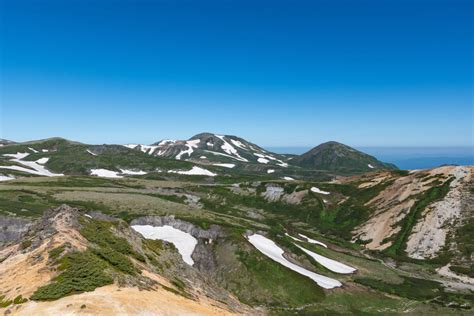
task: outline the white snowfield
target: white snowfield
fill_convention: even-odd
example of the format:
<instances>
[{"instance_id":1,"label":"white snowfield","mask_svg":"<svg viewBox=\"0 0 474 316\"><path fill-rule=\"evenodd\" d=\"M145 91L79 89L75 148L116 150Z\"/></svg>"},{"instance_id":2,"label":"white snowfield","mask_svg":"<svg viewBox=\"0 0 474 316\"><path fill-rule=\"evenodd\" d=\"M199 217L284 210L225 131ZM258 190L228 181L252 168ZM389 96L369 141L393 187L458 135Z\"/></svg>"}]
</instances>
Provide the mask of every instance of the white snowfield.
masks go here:
<instances>
[{"instance_id":1,"label":"white snowfield","mask_svg":"<svg viewBox=\"0 0 474 316\"><path fill-rule=\"evenodd\" d=\"M375 168L370 164L368 164L368 167L372 169Z\"/></svg>"},{"instance_id":2,"label":"white snowfield","mask_svg":"<svg viewBox=\"0 0 474 316\"><path fill-rule=\"evenodd\" d=\"M122 145L124 146L131 149L135 149L138 146L140 146L140 150L145 153L148 153L149 155L153 154L153 153L156 149L160 147L161 146L154 146L138 144L125 144L127 145Z\"/></svg>"},{"instance_id":3,"label":"white snowfield","mask_svg":"<svg viewBox=\"0 0 474 316\"><path fill-rule=\"evenodd\" d=\"M290 177L286 176L281 178L288 181L292 181L296 180Z\"/></svg>"},{"instance_id":4,"label":"white snowfield","mask_svg":"<svg viewBox=\"0 0 474 316\"><path fill-rule=\"evenodd\" d=\"M228 155L237 157L236 158L236 159L241 161L248 162L248 160L240 156L237 150L229 143L225 140L225 136L221 135L214 135L218 138L222 140L224 144L222 146L221 144L221 149L225 151Z\"/></svg>"},{"instance_id":5,"label":"white snowfield","mask_svg":"<svg viewBox=\"0 0 474 316\"><path fill-rule=\"evenodd\" d=\"M188 233L182 231L174 228L168 225L158 227L149 225L132 225L131 227L145 238L147 239L160 240L164 240L173 243L182 257L184 262L192 266L194 262L191 256L197 244L197 239Z\"/></svg>"},{"instance_id":6,"label":"white snowfield","mask_svg":"<svg viewBox=\"0 0 474 316\"><path fill-rule=\"evenodd\" d=\"M0 175L0 182L2 181L6 181L13 180L16 178L14 176L8 175L4 176L6 175Z\"/></svg>"},{"instance_id":7,"label":"white snowfield","mask_svg":"<svg viewBox=\"0 0 474 316\"><path fill-rule=\"evenodd\" d=\"M212 165L222 167L229 168L234 168L235 166L235 164L227 163L216 163Z\"/></svg>"},{"instance_id":8,"label":"white snowfield","mask_svg":"<svg viewBox=\"0 0 474 316\"><path fill-rule=\"evenodd\" d=\"M326 289L330 289L342 286L342 284L337 280L320 275L303 268L289 261L285 258L283 256L284 251L277 245L271 240L259 234L255 234L248 237L249 242L256 248L265 255L271 259L292 270L300 274L308 277L314 281L320 286Z\"/></svg>"},{"instance_id":9,"label":"white snowfield","mask_svg":"<svg viewBox=\"0 0 474 316\"><path fill-rule=\"evenodd\" d=\"M62 174L56 174L51 172L41 165L47 162L49 158L42 158L35 161L23 161L22 159L29 155L29 153L19 153L15 154L5 154L3 156L12 157L11 161L21 164L29 168L25 168L20 166L0 166L0 168L20 171L36 175L52 177L57 176L65 176Z\"/></svg>"},{"instance_id":10,"label":"white snowfield","mask_svg":"<svg viewBox=\"0 0 474 316\"><path fill-rule=\"evenodd\" d=\"M268 169L267 172L269 174L271 174L275 172L275 170L273 169Z\"/></svg>"},{"instance_id":11,"label":"white snowfield","mask_svg":"<svg viewBox=\"0 0 474 316\"><path fill-rule=\"evenodd\" d=\"M276 164L283 167L288 167L288 164L279 159L276 158L270 155L265 155L258 153L254 153L255 156L260 157L256 160L260 163L262 163L266 164L270 162L270 160L273 161L277 162Z\"/></svg>"},{"instance_id":12,"label":"white snowfield","mask_svg":"<svg viewBox=\"0 0 474 316\"><path fill-rule=\"evenodd\" d=\"M306 249L303 247L296 244L295 245L309 255L317 262L328 269L334 272L344 274L348 274L352 273L357 270L356 269L335 260L333 260L318 254Z\"/></svg>"},{"instance_id":13,"label":"white snowfield","mask_svg":"<svg viewBox=\"0 0 474 316\"><path fill-rule=\"evenodd\" d=\"M33 148L29 147L27 148L32 151L34 153L38 153L38 151Z\"/></svg>"},{"instance_id":14,"label":"white snowfield","mask_svg":"<svg viewBox=\"0 0 474 316\"><path fill-rule=\"evenodd\" d=\"M92 152L88 149L86 151L90 154L94 156L96 156L98 155Z\"/></svg>"},{"instance_id":15,"label":"white snowfield","mask_svg":"<svg viewBox=\"0 0 474 316\"><path fill-rule=\"evenodd\" d=\"M39 164L46 164L49 160L49 158L45 157L43 158L41 158L35 161Z\"/></svg>"},{"instance_id":16,"label":"white snowfield","mask_svg":"<svg viewBox=\"0 0 474 316\"><path fill-rule=\"evenodd\" d=\"M307 241L308 242L313 244L317 244L322 246L326 248L327 248L327 245L323 243L316 240L312 239L307 236L300 233L298 235L306 239Z\"/></svg>"},{"instance_id":17,"label":"white snowfield","mask_svg":"<svg viewBox=\"0 0 474 316\"><path fill-rule=\"evenodd\" d=\"M200 141L200 139L195 139L197 140L192 140L186 141L185 147L186 145L187 149L186 150L182 150L175 158L179 160L181 159L182 155L187 154L189 158L193 152L195 148L197 148Z\"/></svg>"},{"instance_id":18,"label":"white snowfield","mask_svg":"<svg viewBox=\"0 0 474 316\"><path fill-rule=\"evenodd\" d=\"M324 194L324 195L328 195L331 193L329 192L320 190L320 189L316 187L312 187L310 190L315 193Z\"/></svg>"},{"instance_id":19,"label":"white snowfield","mask_svg":"<svg viewBox=\"0 0 474 316\"><path fill-rule=\"evenodd\" d=\"M147 172L140 170L135 171L137 170L121 169L120 168L121 174L130 175L143 175L147 174Z\"/></svg>"},{"instance_id":20,"label":"white snowfield","mask_svg":"<svg viewBox=\"0 0 474 316\"><path fill-rule=\"evenodd\" d=\"M118 174L120 173L115 171L104 169L91 169L91 175L94 175L99 177L112 178L124 178Z\"/></svg>"},{"instance_id":21,"label":"white snowfield","mask_svg":"<svg viewBox=\"0 0 474 316\"><path fill-rule=\"evenodd\" d=\"M231 142L236 146L242 149L247 149L245 145L246 144L244 144L241 142L237 140L231 139Z\"/></svg>"},{"instance_id":22,"label":"white snowfield","mask_svg":"<svg viewBox=\"0 0 474 316\"><path fill-rule=\"evenodd\" d=\"M199 175L210 176L212 177L218 175L216 174L211 172L211 171L204 169L200 167L195 166L190 170L185 171L181 170L169 170L168 173L174 173L186 175Z\"/></svg>"}]
</instances>

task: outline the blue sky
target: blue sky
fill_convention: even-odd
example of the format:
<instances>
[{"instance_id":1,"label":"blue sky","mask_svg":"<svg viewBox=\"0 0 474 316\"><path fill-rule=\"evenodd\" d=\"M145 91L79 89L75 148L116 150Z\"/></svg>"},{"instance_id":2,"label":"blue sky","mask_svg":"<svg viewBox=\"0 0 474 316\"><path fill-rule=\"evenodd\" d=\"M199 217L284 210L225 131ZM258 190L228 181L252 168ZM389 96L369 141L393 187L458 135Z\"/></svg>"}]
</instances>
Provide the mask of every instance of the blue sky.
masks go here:
<instances>
[{"instance_id":1,"label":"blue sky","mask_svg":"<svg viewBox=\"0 0 474 316\"><path fill-rule=\"evenodd\" d=\"M1 0L1 104L0 137L20 141L57 136L92 143L151 143L164 138L186 138L203 131L238 135L264 146L312 146L328 140L335 140L355 146L473 146L473 2L469 0L364 0L274 1L84 0Z\"/></svg>"}]
</instances>

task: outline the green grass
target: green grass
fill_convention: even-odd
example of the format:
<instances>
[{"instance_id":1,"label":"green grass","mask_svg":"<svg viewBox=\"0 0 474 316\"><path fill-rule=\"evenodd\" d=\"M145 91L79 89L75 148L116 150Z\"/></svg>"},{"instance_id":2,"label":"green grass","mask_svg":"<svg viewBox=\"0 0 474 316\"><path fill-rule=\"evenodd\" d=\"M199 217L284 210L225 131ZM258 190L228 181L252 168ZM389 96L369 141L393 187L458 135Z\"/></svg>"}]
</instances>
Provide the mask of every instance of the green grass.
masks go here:
<instances>
[{"instance_id":1,"label":"green grass","mask_svg":"<svg viewBox=\"0 0 474 316\"><path fill-rule=\"evenodd\" d=\"M234 237L228 237L227 241L217 245L216 255L220 265L224 270L216 276L216 280L221 282L221 285L238 297L243 302L252 306L257 306L264 305L274 307L278 306L283 307L292 307L319 302L324 298L324 292L314 281L291 270L271 260L256 250L245 241L242 236L236 236Z\"/></svg>"}]
</instances>

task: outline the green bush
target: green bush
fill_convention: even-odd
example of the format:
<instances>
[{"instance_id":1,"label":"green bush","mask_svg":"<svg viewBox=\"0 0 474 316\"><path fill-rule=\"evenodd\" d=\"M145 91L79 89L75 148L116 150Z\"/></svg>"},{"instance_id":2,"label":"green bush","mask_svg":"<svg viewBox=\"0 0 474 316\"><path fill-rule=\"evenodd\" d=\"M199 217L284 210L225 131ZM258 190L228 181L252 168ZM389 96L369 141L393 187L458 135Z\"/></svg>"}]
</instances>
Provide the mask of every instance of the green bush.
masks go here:
<instances>
[{"instance_id":1,"label":"green bush","mask_svg":"<svg viewBox=\"0 0 474 316\"><path fill-rule=\"evenodd\" d=\"M90 251L88 250L83 252L71 252L64 256L60 261L59 271L63 271L58 276L54 278L52 283L41 287L36 290L31 297L32 300L54 300L65 296L88 291L92 291L96 288L113 283L113 279L105 273L107 265Z\"/></svg>"}]
</instances>

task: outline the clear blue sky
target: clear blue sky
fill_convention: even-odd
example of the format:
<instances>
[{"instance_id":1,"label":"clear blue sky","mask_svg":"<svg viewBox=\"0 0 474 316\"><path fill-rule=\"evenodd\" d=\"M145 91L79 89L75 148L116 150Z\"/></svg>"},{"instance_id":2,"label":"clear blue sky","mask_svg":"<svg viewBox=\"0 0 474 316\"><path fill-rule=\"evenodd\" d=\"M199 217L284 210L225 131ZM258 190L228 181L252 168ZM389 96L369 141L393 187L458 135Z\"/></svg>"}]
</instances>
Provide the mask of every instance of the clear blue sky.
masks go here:
<instances>
[{"instance_id":1,"label":"clear blue sky","mask_svg":"<svg viewBox=\"0 0 474 316\"><path fill-rule=\"evenodd\" d=\"M165 138L186 138L203 131L238 135L265 146L312 146L328 140L336 140L355 146L464 146L473 144L473 0L398 0L230 1L56 0L1 0L1 137L20 141L56 136L92 143L149 143Z\"/></svg>"}]
</instances>

